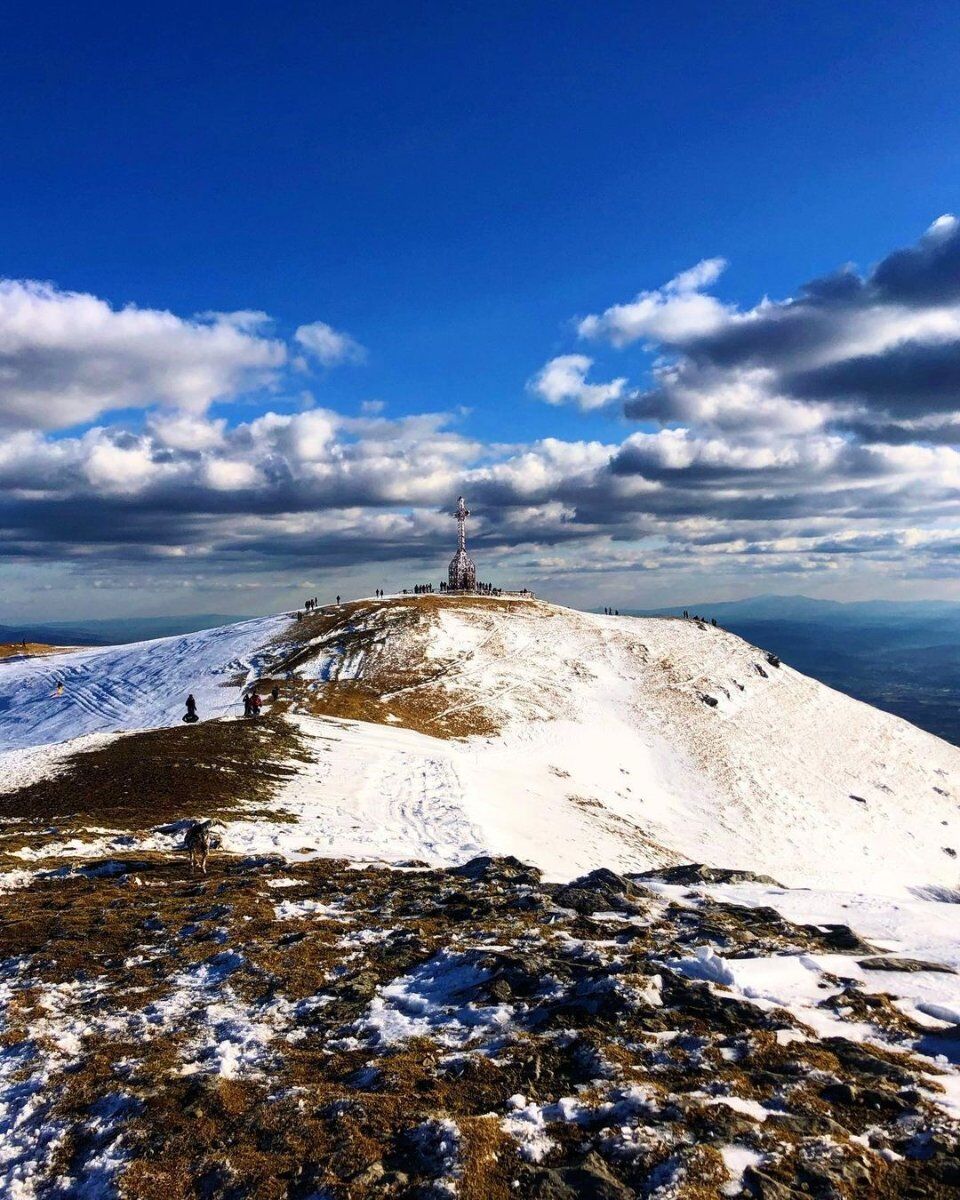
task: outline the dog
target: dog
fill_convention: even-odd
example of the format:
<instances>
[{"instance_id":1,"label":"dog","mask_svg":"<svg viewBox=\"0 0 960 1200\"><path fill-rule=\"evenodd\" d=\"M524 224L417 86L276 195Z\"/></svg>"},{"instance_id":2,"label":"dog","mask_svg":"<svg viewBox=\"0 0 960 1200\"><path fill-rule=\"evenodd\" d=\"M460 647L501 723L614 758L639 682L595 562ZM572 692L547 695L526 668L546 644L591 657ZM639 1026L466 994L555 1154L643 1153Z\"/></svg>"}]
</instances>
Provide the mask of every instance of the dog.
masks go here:
<instances>
[{"instance_id":1,"label":"dog","mask_svg":"<svg viewBox=\"0 0 960 1200\"><path fill-rule=\"evenodd\" d=\"M189 854L191 874L194 874L198 866L201 873L206 874L206 870L211 842L211 836L210 831L211 821L196 822L187 830L184 840L184 848Z\"/></svg>"}]
</instances>

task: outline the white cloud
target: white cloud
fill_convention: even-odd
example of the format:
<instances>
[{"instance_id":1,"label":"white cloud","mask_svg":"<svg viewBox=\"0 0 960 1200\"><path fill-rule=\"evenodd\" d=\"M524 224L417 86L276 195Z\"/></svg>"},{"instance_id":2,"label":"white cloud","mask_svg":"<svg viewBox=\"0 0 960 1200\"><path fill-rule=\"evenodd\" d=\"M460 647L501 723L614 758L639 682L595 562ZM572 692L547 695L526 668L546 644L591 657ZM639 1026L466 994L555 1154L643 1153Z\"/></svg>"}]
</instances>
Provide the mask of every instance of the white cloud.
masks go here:
<instances>
[{"instance_id":1,"label":"white cloud","mask_svg":"<svg viewBox=\"0 0 960 1200\"><path fill-rule=\"evenodd\" d=\"M626 378L618 378L603 384L591 384L586 382L586 376L594 361L582 354L569 354L556 357L548 362L528 383L529 390L551 405L574 404L584 411L595 410L623 398L627 382Z\"/></svg>"},{"instance_id":2,"label":"white cloud","mask_svg":"<svg viewBox=\"0 0 960 1200\"><path fill-rule=\"evenodd\" d=\"M209 458L204 465L204 474L207 485L217 491L229 491L250 488L257 483L259 476L255 465L241 460Z\"/></svg>"},{"instance_id":3,"label":"white cloud","mask_svg":"<svg viewBox=\"0 0 960 1200\"><path fill-rule=\"evenodd\" d=\"M325 322L317 321L297 328L294 335L295 341L323 365L328 367L347 362L360 362L365 358L366 350L348 334L336 330Z\"/></svg>"},{"instance_id":4,"label":"white cloud","mask_svg":"<svg viewBox=\"0 0 960 1200\"><path fill-rule=\"evenodd\" d=\"M209 320L180 318L169 312L130 306L117 310L93 295L58 290L52 284L15 280L0 281L0 423L9 427L62 428L87 422L110 410L164 405L201 415L213 401L231 399L240 391L271 381L287 357L283 343L256 335L247 319L237 322L233 316L218 316Z\"/></svg>"},{"instance_id":5,"label":"white cloud","mask_svg":"<svg viewBox=\"0 0 960 1200\"><path fill-rule=\"evenodd\" d=\"M226 425L225 419L209 420L189 413L175 412L163 412L152 415L148 425L160 443L172 449L202 451L214 449L223 444Z\"/></svg>"},{"instance_id":6,"label":"white cloud","mask_svg":"<svg viewBox=\"0 0 960 1200\"><path fill-rule=\"evenodd\" d=\"M95 430L92 438L88 435L89 450L83 465L83 473L96 490L109 494L132 494L145 490L154 480L160 469L153 459L149 442L141 439L125 447L101 435L103 431Z\"/></svg>"},{"instance_id":7,"label":"white cloud","mask_svg":"<svg viewBox=\"0 0 960 1200\"><path fill-rule=\"evenodd\" d=\"M726 265L722 258L707 259L680 273L661 288L639 293L633 301L608 307L601 315L590 315L580 320L577 326L579 336L590 339L604 339L616 346L621 347L641 339L669 344L681 343L691 337L705 335L719 328L730 316L730 310L713 297L702 294L702 289L715 282Z\"/></svg>"},{"instance_id":8,"label":"white cloud","mask_svg":"<svg viewBox=\"0 0 960 1200\"><path fill-rule=\"evenodd\" d=\"M681 272L665 285L664 290L668 292L683 293L694 291L699 291L709 286L717 280L728 265L725 259L720 256L702 260L693 267Z\"/></svg>"}]
</instances>

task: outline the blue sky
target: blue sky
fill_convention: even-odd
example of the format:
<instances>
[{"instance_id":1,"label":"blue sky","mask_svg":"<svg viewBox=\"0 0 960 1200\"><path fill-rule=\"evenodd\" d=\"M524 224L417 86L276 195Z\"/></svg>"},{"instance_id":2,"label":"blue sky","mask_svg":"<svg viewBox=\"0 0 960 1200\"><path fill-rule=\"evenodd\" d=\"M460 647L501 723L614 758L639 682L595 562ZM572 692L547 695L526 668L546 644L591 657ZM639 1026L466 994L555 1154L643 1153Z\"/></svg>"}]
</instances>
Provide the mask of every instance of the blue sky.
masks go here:
<instances>
[{"instance_id":1,"label":"blue sky","mask_svg":"<svg viewBox=\"0 0 960 1200\"><path fill-rule=\"evenodd\" d=\"M862 281L897 248L917 245L934 220L957 210L960 14L932 4L650 4L301 4L165 5L161 16L119 6L30 5L5 26L0 77L0 275L12 283L0 336L17 388L0 372L0 511L7 529L1 619L52 610L66 593L78 612L269 608L305 584L346 592L384 581L365 566L377 554L388 585L439 575L445 554L438 513L470 486L489 572L575 602L648 603L785 588L831 594L956 595L953 436L941 401L934 411L863 421L864 391L827 396L803 374L824 361L775 363L777 387L790 385L790 411L763 424L716 416L716 395L730 396L732 377L695 380L702 403L691 408L692 368L721 320L751 314L763 297L790 304L805 283L853 262ZM177 340L86 316L63 299L76 293L118 310L174 314L188 340L217 313L267 313L232 346L190 344L194 371L217 376L209 386L166 387L158 354L183 362ZM671 305L667 283L702 261L726 260L697 291L719 307L679 334L643 324L627 334L603 314L645 292ZM603 402L569 386L550 404L532 382L549 362L574 356L584 385L624 380ZM906 321L871 350L950 339L951 296L929 298L922 332ZM306 351L295 331L319 322L353 339L335 353ZM397 455L426 486L381 491L356 479L397 470ZM784 497L765 532L745 525L750 496L773 491ZM682 361L684 399L631 401L664 389L652 370ZM335 414L326 458L306 451L321 412ZM910 471L929 485L935 462L941 486L909 514ZM314 423L279 433L249 426L266 412ZM645 510L637 491L667 487L688 500ZM840 477L870 500L824 506ZM103 396L73 408L58 401L103 379ZM203 433L163 435L183 412L207 424ZM759 478L790 443L791 478ZM860 325L831 360L863 356ZM713 530L691 532L700 493ZM817 465L828 451L843 461L828 483ZM751 483L719 470L748 457ZM30 300L22 281L48 281L54 289ZM555 482L538 490L522 481L524 467ZM344 494L327 482L338 469L350 477ZM638 432L659 441L627 446ZM890 475L903 479L895 506ZM579 322L595 314L596 337Z\"/></svg>"}]
</instances>

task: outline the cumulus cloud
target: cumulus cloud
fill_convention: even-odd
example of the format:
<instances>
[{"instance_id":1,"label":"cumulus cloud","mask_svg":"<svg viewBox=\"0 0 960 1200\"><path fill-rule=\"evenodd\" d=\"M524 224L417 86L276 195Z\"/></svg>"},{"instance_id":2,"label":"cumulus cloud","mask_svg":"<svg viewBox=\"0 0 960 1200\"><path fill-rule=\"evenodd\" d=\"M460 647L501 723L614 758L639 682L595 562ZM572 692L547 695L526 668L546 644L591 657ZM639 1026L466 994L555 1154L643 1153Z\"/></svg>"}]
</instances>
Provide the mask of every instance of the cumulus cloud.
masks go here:
<instances>
[{"instance_id":1,"label":"cumulus cloud","mask_svg":"<svg viewBox=\"0 0 960 1200\"><path fill-rule=\"evenodd\" d=\"M891 253L863 277L848 266L800 287L796 296L782 301L765 300L749 310L717 305L710 328L689 327L654 339L664 358L654 369L654 386L628 399L625 412L635 418L707 423L718 429L762 427L788 434L813 425L885 437L945 440L937 428L955 428L960 414L960 223L949 214L936 220L914 246ZM621 326L609 324L606 313L599 324L616 341ZM653 307L671 301L665 291L654 295Z\"/></svg>"},{"instance_id":2,"label":"cumulus cloud","mask_svg":"<svg viewBox=\"0 0 960 1200\"><path fill-rule=\"evenodd\" d=\"M294 335L296 342L310 355L324 366L329 367L349 362L362 362L366 355L365 349L349 335L336 329L321 320L298 327Z\"/></svg>"},{"instance_id":3,"label":"cumulus cloud","mask_svg":"<svg viewBox=\"0 0 960 1200\"><path fill-rule=\"evenodd\" d=\"M57 429L88 422L111 410L162 405L200 415L213 403L272 380L287 358L284 344L259 334L247 314L185 319L164 311L128 306L119 310L90 294L62 291L50 284L30 281L0 280L0 426Z\"/></svg>"},{"instance_id":4,"label":"cumulus cloud","mask_svg":"<svg viewBox=\"0 0 960 1200\"><path fill-rule=\"evenodd\" d=\"M627 382L625 378L618 378L604 384L586 383L586 376L593 364L593 359L581 354L569 354L553 358L528 382L528 390L551 405L573 404L585 411L601 408L622 398Z\"/></svg>"},{"instance_id":5,"label":"cumulus cloud","mask_svg":"<svg viewBox=\"0 0 960 1200\"><path fill-rule=\"evenodd\" d=\"M722 325L728 312L724 305L702 291L719 277L727 263L721 257L704 260L677 275L660 289L640 292L630 303L612 305L601 314L593 314L580 319L576 327L580 337L590 339L605 339L615 346L622 347L642 339L667 345L680 344L692 337L706 334Z\"/></svg>"},{"instance_id":6,"label":"cumulus cloud","mask_svg":"<svg viewBox=\"0 0 960 1200\"><path fill-rule=\"evenodd\" d=\"M200 562L211 574L236 567L252 583L258 567L272 575L395 562L441 565L449 555L452 525L448 508L463 491L472 507L471 543L484 567L515 565L519 582L550 581L585 572L620 578L629 571L705 577L848 572L865 563L877 578L951 579L960 575L960 338L960 295L954 270L960 227L944 217L909 248L890 255L862 275L849 266L797 288L794 296L742 308L709 296L724 263L707 259L662 287L581 322L580 334L605 339L636 357L617 379L591 383L592 358L579 352L553 357L527 385L548 404L572 404L587 412L617 405L644 424L607 441L544 436L517 444L493 444L468 436L460 413L426 412L393 419L377 404L352 417L319 405L298 413L267 412L237 425L205 413L205 403L167 399L131 429L102 424L70 436L47 436L38 428L13 429L0 442L0 522L8 559L116 564L116 570L149 561L169 573ZM237 368L240 374L277 370L284 360L253 314L231 323L214 317L171 325L249 342L267 361ZM650 386L636 394L625 380L649 370ZM0 394L11 378L0 358ZM117 363L105 356L108 377Z\"/></svg>"}]
</instances>

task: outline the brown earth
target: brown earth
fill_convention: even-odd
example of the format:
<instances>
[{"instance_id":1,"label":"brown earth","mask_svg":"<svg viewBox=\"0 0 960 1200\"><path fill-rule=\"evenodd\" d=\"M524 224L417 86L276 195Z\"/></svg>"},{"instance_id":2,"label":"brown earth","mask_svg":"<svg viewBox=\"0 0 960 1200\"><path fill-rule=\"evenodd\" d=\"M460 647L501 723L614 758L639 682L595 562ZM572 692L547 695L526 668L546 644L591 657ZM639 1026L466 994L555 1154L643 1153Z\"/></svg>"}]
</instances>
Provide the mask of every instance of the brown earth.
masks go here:
<instances>
[{"instance_id":1,"label":"brown earth","mask_svg":"<svg viewBox=\"0 0 960 1200\"><path fill-rule=\"evenodd\" d=\"M728 1178L719 1149L733 1143L756 1152L762 1165L746 1172L742 1196L859 1200L944 1199L958 1194L957 1127L934 1105L939 1067L908 1050L919 1028L876 1021L876 1045L838 1036L821 1040L788 1012L757 1008L717 986L687 979L664 964L709 939L727 955L835 950L838 935L701 898L695 907L665 903L638 883L600 872L567 888L541 884L537 871L507 859L454 870L355 869L328 859L295 865L214 855L209 877L191 880L184 861L144 854L107 878L79 871L0 896L0 954L19 963L0 1053L15 1057L26 1092L42 1076L36 1132L64 1129L36 1176L41 1200L79 1192L107 1138L119 1138L114 1186L129 1200L440 1198L453 1188L465 1200L590 1196L719 1200ZM417 1037L383 1040L368 1019L380 989L402 978L431 980L447 962L459 973L434 997L438 1021ZM542 1106L546 1146L540 1159L531 1158L503 1124L516 1093ZM245 1039L243 1020L272 1031L253 1060L224 1077L215 1070L224 1040ZM889 1003L847 986L837 1020L870 1020ZM199 971L214 980L179 1017L160 1017ZM499 1010L510 1019L456 1034L458 1020ZM722 1103L723 1096L756 1101L769 1110L765 1122ZM81 1031L69 1052L59 1022ZM572 1096L573 1120L556 1105Z\"/></svg>"},{"instance_id":2,"label":"brown earth","mask_svg":"<svg viewBox=\"0 0 960 1200\"><path fill-rule=\"evenodd\" d=\"M276 682L293 705L315 715L392 724L437 737L452 738L494 734L499 726L481 703L457 703L444 684L449 668L418 650L428 639L432 621L443 606L455 605L459 609L506 610L529 601L457 596L425 595L351 603L310 613L283 631L274 644L279 658L261 684L266 691ZM311 681L288 675L335 646L342 662L363 653L363 667L358 678ZM384 629L404 633L404 638L385 638ZM414 647L405 657L403 647Z\"/></svg>"},{"instance_id":3,"label":"brown earth","mask_svg":"<svg viewBox=\"0 0 960 1200\"><path fill-rule=\"evenodd\" d=\"M74 646L61 646L32 642L9 642L0 644L0 660L20 656L45 656L75 650L81 648Z\"/></svg>"}]
</instances>

